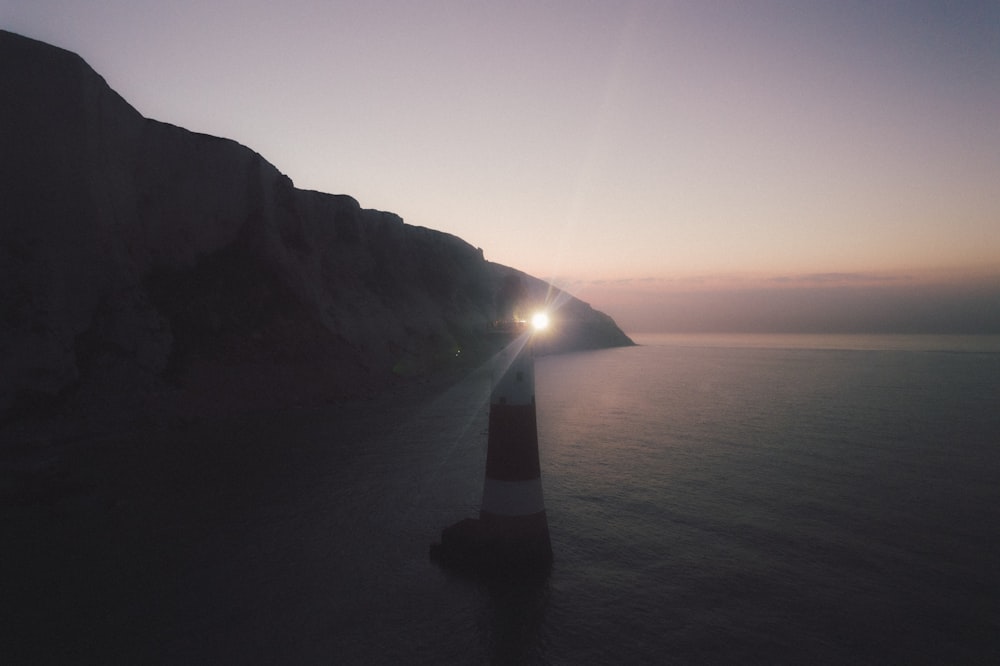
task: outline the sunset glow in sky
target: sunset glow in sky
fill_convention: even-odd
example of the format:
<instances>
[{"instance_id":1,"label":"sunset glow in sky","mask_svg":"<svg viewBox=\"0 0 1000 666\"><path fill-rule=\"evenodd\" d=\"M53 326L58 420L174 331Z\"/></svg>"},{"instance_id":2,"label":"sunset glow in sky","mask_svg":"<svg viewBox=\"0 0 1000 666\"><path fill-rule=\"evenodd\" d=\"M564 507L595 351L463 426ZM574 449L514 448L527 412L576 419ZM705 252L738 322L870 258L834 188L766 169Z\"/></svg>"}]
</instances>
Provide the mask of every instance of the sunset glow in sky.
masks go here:
<instances>
[{"instance_id":1,"label":"sunset glow in sky","mask_svg":"<svg viewBox=\"0 0 1000 666\"><path fill-rule=\"evenodd\" d=\"M651 0L628 2L339 2L325 1L0 0L0 27L77 52L143 115L197 131L232 138L262 154L301 188L350 194L363 206L396 212L409 223L453 233L483 249L487 258L554 281L618 319L626 330L756 327L721 314L742 306L753 320L747 293L789 318L787 328L808 328L795 313L828 303L832 313L885 312L881 303L896 303L905 329L907 307L973 320L966 328L1000 331L1000 2L674 2ZM958 308L948 315L922 293ZM839 326L817 310L817 327Z\"/></svg>"}]
</instances>

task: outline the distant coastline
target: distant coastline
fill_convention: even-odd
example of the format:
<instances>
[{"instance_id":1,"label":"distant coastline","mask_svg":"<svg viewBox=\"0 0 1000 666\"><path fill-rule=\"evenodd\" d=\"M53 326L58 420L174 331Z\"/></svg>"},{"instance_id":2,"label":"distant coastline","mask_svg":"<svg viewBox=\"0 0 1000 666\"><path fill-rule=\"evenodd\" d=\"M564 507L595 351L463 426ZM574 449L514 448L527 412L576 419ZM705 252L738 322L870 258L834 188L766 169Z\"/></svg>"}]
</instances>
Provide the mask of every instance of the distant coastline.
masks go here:
<instances>
[{"instance_id":1,"label":"distant coastline","mask_svg":"<svg viewBox=\"0 0 1000 666\"><path fill-rule=\"evenodd\" d=\"M957 334L825 333L629 333L637 345L746 348L856 350L861 351L911 351L969 353L1000 353L1000 334Z\"/></svg>"}]
</instances>

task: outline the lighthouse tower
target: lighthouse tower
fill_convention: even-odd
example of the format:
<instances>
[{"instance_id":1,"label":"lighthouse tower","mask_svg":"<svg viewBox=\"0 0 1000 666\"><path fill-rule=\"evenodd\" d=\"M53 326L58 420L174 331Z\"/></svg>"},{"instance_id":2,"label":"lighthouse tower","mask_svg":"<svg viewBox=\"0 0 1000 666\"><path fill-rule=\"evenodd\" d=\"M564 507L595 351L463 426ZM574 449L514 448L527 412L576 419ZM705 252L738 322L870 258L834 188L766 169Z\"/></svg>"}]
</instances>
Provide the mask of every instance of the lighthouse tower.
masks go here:
<instances>
[{"instance_id":1,"label":"lighthouse tower","mask_svg":"<svg viewBox=\"0 0 1000 666\"><path fill-rule=\"evenodd\" d=\"M543 574L548 572L553 558L543 497L539 460L534 381L533 338L544 324L536 319L534 329L522 325L513 330L517 335L497 357L490 403L486 466L480 515L478 519L467 519L443 530L440 544L431 545L431 557L444 564L485 574L505 573Z\"/></svg>"},{"instance_id":2,"label":"lighthouse tower","mask_svg":"<svg viewBox=\"0 0 1000 666\"><path fill-rule=\"evenodd\" d=\"M485 527L513 549L510 557L550 562L552 556L542 490L538 445L531 332L527 332L529 338L523 346L516 343L509 346L501 356L501 363L507 366L496 381L491 395L487 457L480 519Z\"/></svg>"}]
</instances>

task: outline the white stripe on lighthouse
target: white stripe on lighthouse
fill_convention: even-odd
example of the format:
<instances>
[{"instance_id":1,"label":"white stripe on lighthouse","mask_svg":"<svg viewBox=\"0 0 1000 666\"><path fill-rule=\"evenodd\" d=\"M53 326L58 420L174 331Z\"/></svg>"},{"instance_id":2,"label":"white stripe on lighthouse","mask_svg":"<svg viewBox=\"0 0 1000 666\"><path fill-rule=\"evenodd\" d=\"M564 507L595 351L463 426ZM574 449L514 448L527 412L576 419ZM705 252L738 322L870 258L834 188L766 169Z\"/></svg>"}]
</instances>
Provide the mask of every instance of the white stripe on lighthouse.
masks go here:
<instances>
[{"instance_id":1,"label":"white stripe on lighthouse","mask_svg":"<svg viewBox=\"0 0 1000 666\"><path fill-rule=\"evenodd\" d=\"M518 516L534 514L545 510L540 478L521 481L504 481L487 478L485 479L481 510L495 515L512 516Z\"/></svg>"}]
</instances>

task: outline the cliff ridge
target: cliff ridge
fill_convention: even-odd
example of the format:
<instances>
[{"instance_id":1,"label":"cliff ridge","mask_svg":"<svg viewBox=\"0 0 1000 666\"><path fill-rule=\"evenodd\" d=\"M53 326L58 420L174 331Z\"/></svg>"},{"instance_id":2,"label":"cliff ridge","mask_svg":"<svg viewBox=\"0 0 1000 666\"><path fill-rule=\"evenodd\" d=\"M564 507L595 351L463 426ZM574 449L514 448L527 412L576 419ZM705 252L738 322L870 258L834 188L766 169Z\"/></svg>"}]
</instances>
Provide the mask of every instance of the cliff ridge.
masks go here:
<instances>
[{"instance_id":1,"label":"cliff ridge","mask_svg":"<svg viewBox=\"0 0 1000 666\"><path fill-rule=\"evenodd\" d=\"M236 141L200 134L141 116L76 54L0 30L0 141L0 177L3 211L0 221L0 413L8 422L33 414L117 411L126 414L223 412L370 395L394 383L481 361L491 351L486 331L510 306L499 296L513 280L531 302L562 302L551 347L555 351L632 344L609 317L523 273L485 260L482 252L455 236L407 224L396 214L364 209L352 197L301 190L262 157Z\"/></svg>"}]
</instances>

